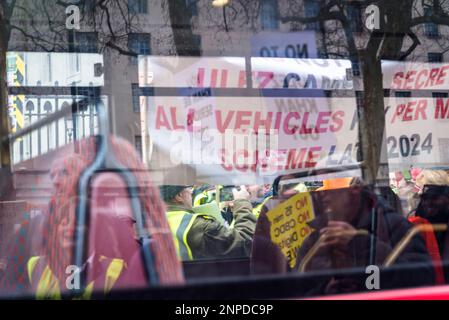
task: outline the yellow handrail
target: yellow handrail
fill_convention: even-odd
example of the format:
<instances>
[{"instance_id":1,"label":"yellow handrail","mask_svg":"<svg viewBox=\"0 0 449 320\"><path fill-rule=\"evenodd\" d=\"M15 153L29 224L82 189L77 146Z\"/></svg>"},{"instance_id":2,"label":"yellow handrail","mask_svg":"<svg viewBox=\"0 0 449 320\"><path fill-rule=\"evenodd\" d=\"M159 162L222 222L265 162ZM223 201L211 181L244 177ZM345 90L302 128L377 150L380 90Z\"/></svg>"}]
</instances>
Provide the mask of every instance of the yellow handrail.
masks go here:
<instances>
[{"instance_id":1,"label":"yellow handrail","mask_svg":"<svg viewBox=\"0 0 449 320\"><path fill-rule=\"evenodd\" d=\"M407 233L396 246L393 250L385 260L383 266L387 267L391 266L409 243L413 237L417 234L421 232L445 232L448 228L446 224L432 224L434 225L426 224L419 224L421 225L416 225L410 229Z\"/></svg>"},{"instance_id":2,"label":"yellow handrail","mask_svg":"<svg viewBox=\"0 0 449 320\"><path fill-rule=\"evenodd\" d=\"M298 269L300 273L304 272L307 265L318 250L323 242L329 237L325 235L322 235L307 253L302 260L300 265ZM369 234L367 230L361 229L357 229L359 230L346 231L340 232L336 234L332 235L333 237L337 236L348 235L358 236L363 235L367 235Z\"/></svg>"}]
</instances>

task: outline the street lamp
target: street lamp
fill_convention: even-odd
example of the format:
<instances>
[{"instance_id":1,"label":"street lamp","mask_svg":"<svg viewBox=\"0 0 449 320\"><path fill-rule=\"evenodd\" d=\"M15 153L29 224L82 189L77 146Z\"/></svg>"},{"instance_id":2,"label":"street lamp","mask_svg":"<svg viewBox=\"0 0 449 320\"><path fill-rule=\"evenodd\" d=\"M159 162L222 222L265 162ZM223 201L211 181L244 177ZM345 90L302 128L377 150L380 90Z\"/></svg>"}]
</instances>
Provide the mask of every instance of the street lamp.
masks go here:
<instances>
[{"instance_id":1,"label":"street lamp","mask_svg":"<svg viewBox=\"0 0 449 320\"><path fill-rule=\"evenodd\" d=\"M217 7L223 7L229 4L229 0L213 0L212 2L212 6Z\"/></svg>"}]
</instances>

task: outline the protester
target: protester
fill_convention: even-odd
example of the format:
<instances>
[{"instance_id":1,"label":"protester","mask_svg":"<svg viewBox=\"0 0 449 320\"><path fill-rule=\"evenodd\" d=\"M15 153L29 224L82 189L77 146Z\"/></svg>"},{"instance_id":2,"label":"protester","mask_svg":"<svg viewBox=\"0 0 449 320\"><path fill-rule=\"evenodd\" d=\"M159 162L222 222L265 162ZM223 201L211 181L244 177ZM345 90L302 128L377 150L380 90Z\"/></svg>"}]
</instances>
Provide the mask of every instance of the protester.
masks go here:
<instances>
[{"instance_id":1,"label":"protester","mask_svg":"<svg viewBox=\"0 0 449 320\"><path fill-rule=\"evenodd\" d=\"M51 198L45 223L44 237L42 255L29 257L25 273L30 289L37 298L45 298L58 299L67 291L67 268L73 264L74 240L76 217L76 212L79 196L78 183L80 175L93 161L96 155L96 139L93 137L74 142L73 147L64 149L64 157L57 158L53 163L51 169L51 176L54 187ZM111 138L110 143L111 152L124 168L137 169L134 174L139 186L139 193L141 197L142 208L146 217L146 227L153 240L151 248L159 283L163 285L184 283L182 268L177 258L169 227L165 215L165 208L156 189L150 185L151 180L135 150L127 141L119 138ZM123 256L100 256L101 248L94 248L88 247L86 254L86 261L81 272L86 272L89 281L83 289L81 298L88 298L96 291L107 293L119 282L126 278L127 262ZM105 227L112 241L119 230L110 229L109 225ZM136 234L129 234L130 240L134 241L138 238ZM12 255L21 254L12 251Z\"/></svg>"},{"instance_id":2,"label":"protester","mask_svg":"<svg viewBox=\"0 0 449 320\"><path fill-rule=\"evenodd\" d=\"M268 200L272 198L272 192L271 185L269 184L264 184L262 185L248 185L247 188L250 194L250 200L253 207L252 211L255 216L259 217L261 211Z\"/></svg>"},{"instance_id":3,"label":"protester","mask_svg":"<svg viewBox=\"0 0 449 320\"><path fill-rule=\"evenodd\" d=\"M426 185L449 185L449 176L446 171L442 170L424 170L417 176L416 180L416 184L422 192L423 187Z\"/></svg>"},{"instance_id":4,"label":"protester","mask_svg":"<svg viewBox=\"0 0 449 320\"><path fill-rule=\"evenodd\" d=\"M295 272L328 272L328 276L323 276L310 288L304 288L306 295L315 295L366 290L365 280L354 279L349 275L333 276L338 270L358 268L364 270L368 265L382 266L412 226L405 217L391 209L384 199L376 194L369 186L364 186L362 179L344 178L323 180L323 187L311 194L314 210L314 219L307 223L312 231L300 245L295 255L296 261L294 266L289 265L287 257L281 252L281 248L272 243L270 223L264 211L260 216L254 243L251 267L251 272L259 274ZM416 275L394 273L391 281L384 283L382 289L419 285L434 284L435 274L432 262L422 237L418 234L409 242L392 265L422 263L425 267ZM268 203L268 209L275 207L285 198L273 199L272 204Z\"/></svg>"},{"instance_id":5,"label":"protester","mask_svg":"<svg viewBox=\"0 0 449 320\"><path fill-rule=\"evenodd\" d=\"M295 269L305 271L330 270L359 267L363 268L371 264L381 266L396 246L412 227L403 216L391 210L389 206L368 187L350 182L346 187L338 183L337 189L327 189L316 193L316 202L321 204L320 213L309 225L315 230L304 242L298 253L298 262ZM417 234L411 241L397 259L395 264L418 263L424 263L430 266L411 279L408 275L404 277L399 272L388 285L392 287L433 284L434 274L430 258L422 238ZM354 283L345 278L333 277L324 281L316 287L317 291L323 293L332 293L365 289L363 283ZM321 241L318 250L305 262L305 258L318 241ZM373 225L373 218L377 219L377 223Z\"/></svg>"},{"instance_id":6,"label":"protester","mask_svg":"<svg viewBox=\"0 0 449 320\"><path fill-rule=\"evenodd\" d=\"M411 222L418 225L421 224L432 226L438 225L449 226L449 176L445 171L439 170L423 170L417 178L417 183L420 189L420 201L416 209L414 216L409 218ZM438 264L449 259L449 231L441 231L427 232L423 234L426 240L427 246L438 268ZM444 278L449 280L449 273L445 273ZM440 279L440 283L445 281Z\"/></svg>"},{"instance_id":7,"label":"protester","mask_svg":"<svg viewBox=\"0 0 449 320\"><path fill-rule=\"evenodd\" d=\"M177 185L164 185L160 188L163 199L167 204L167 215L179 257L183 260L190 260L206 258L227 257L245 257L249 256L256 222L256 218L252 213L251 203L249 201L250 196L244 185L240 190L234 189L233 192L234 200L232 203L231 209L234 216L232 229L228 227L211 216L204 214L195 214L192 209L192 188L189 186Z\"/></svg>"}]
</instances>

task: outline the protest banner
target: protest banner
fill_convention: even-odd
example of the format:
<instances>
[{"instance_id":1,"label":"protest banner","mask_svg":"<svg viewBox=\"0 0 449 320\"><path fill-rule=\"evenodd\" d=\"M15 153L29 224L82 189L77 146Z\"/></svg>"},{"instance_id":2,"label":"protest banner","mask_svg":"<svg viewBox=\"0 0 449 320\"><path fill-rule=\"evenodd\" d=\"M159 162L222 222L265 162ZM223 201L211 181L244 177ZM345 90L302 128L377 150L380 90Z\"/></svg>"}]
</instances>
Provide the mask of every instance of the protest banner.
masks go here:
<instances>
[{"instance_id":1,"label":"protest banner","mask_svg":"<svg viewBox=\"0 0 449 320\"><path fill-rule=\"evenodd\" d=\"M175 57L153 56L139 56L139 86L144 87L169 88L246 88L246 73L245 58L239 57Z\"/></svg>"},{"instance_id":2,"label":"protest banner","mask_svg":"<svg viewBox=\"0 0 449 320\"><path fill-rule=\"evenodd\" d=\"M340 98L326 98L323 90L349 90L353 88L352 80L347 79L347 72L351 67L350 60L297 59L285 58L251 58L252 88L246 88L248 68L244 58L228 57L172 57L140 56L139 61L139 86L155 88L152 96L143 98L144 110L141 114L144 122L145 153L144 158L152 169L161 173L187 167L189 172L195 174L198 181L214 184L269 183L278 175L289 172L314 168L320 159L326 158L331 162L324 165L341 165L356 158L358 143L358 133L355 96ZM278 88L315 89L324 93L302 98L295 95L271 96L265 92L257 94L250 89L274 89ZM237 94L213 95L211 88L247 89L247 95ZM194 92L179 91L176 96L168 94L165 88L195 88Z\"/></svg>"},{"instance_id":3,"label":"protest banner","mask_svg":"<svg viewBox=\"0 0 449 320\"><path fill-rule=\"evenodd\" d=\"M449 86L449 64L437 63L414 62L382 61L383 83L384 89L403 90L446 90Z\"/></svg>"},{"instance_id":4,"label":"protest banner","mask_svg":"<svg viewBox=\"0 0 449 320\"><path fill-rule=\"evenodd\" d=\"M348 72L351 68L351 63L349 60L329 59L302 59L280 58L251 58L252 79L253 87L260 89L273 89L278 88L301 89L341 90L353 90L353 81L347 77Z\"/></svg>"},{"instance_id":5,"label":"protest banner","mask_svg":"<svg viewBox=\"0 0 449 320\"><path fill-rule=\"evenodd\" d=\"M327 163L322 165L341 165L356 158L358 135L355 98L299 98L277 97L204 97L191 104L187 103L183 97L166 97L158 96L147 98L147 126L154 149L166 154L168 160L163 163L166 169L173 168L181 164L195 167L198 179L214 184L262 183L271 180L279 174L314 168L320 159L327 158Z\"/></svg>"},{"instance_id":6,"label":"protest banner","mask_svg":"<svg viewBox=\"0 0 449 320\"><path fill-rule=\"evenodd\" d=\"M269 32L265 31L254 35L251 40L252 57L273 57L296 58L317 58L316 35L315 31L309 31L291 32L287 33L283 32Z\"/></svg>"},{"instance_id":7,"label":"protest banner","mask_svg":"<svg viewBox=\"0 0 449 320\"><path fill-rule=\"evenodd\" d=\"M398 170L409 169L411 165L418 167L436 167L449 166L449 139L447 136L449 121L449 98L385 98L385 105L386 129L386 139L389 165L391 170Z\"/></svg>"},{"instance_id":8,"label":"protest banner","mask_svg":"<svg viewBox=\"0 0 449 320\"><path fill-rule=\"evenodd\" d=\"M279 247L282 253L286 258L290 267L293 268L296 264L297 252L306 238L311 234L313 230L307 223L313 220L315 216L312 199L309 193L299 193L283 202L271 210L266 213L270 224L270 235L271 241Z\"/></svg>"}]
</instances>

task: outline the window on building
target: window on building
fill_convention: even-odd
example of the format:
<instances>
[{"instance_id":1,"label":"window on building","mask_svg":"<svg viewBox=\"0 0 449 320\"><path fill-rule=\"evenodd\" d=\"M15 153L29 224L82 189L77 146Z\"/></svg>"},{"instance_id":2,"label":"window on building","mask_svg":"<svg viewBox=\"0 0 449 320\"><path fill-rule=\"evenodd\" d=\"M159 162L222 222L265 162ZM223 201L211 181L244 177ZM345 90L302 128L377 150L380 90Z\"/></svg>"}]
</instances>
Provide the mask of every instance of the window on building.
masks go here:
<instances>
[{"instance_id":1,"label":"window on building","mask_svg":"<svg viewBox=\"0 0 449 320\"><path fill-rule=\"evenodd\" d=\"M132 101L133 111L137 113L140 112L140 103L139 88L139 84L132 84Z\"/></svg>"},{"instance_id":2,"label":"window on building","mask_svg":"<svg viewBox=\"0 0 449 320\"><path fill-rule=\"evenodd\" d=\"M130 34L129 37L129 41L128 45L130 50L140 55L149 55L151 52L150 35L148 34Z\"/></svg>"},{"instance_id":3,"label":"window on building","mask_svg":"<svg viewBox=\"0 0 449 320\"><path fill-rule=\"evenodd\" d=\"M70 51L82 53L98 53L98 40L97 33L93 32L69 32L69 46Z\"/></svg>"},{"instance_id":4,"label":"window on building","mask_svg":"<svg viewBox=\"0 0 449 320\"><path fill-rule=\"evenodd\" d=\"M361 66L360 61L353 61L352 64L352 68L353 76L360 76L361 74Z\"/></svg>"},{"instance_id":5,"label":"window on building","mask_svg":"<svg viewBox=\"0 0 449 320\"><path fill-rule=\"evenodd\" d=\"M198 15L198 11L197 2L199 0L186 0L186 6L187 8L190 12L192 16Z\"/></svg>"},{"instance_id":6,"label":"window on building","mask_svg":"<svg viewBox=\"0 0 449 320\"><path fill-rule=\"evenodd\" d=\"M262 0L260 10L261 24L262 29L267 30L277 29L279 27L278 14L278 5L276 0Z\"/></svg>"},{"instance_id":7,"label":"window on building","mask_svg":"<svg viewBox=\"0 0 449 320\"><path fill-rule=\"evenodd\" d=\"M433 52L429 52L428 55L428 62L431 63L440 63L444 60L443 59L442 53Z\"/></svg>"},{"instance_id":8,"label":"window on building","mask_svg":"<svg viewBox=\"0 0 449 320\"><path fill-rule=\"evenodd\" d=\"M51 56L52 56L49 52L46 57L45 62L42 63L42 74L41 78L45 83L52 82L52 61Z\"/></svg>"},{"instance_id":9,"label":"window on building","mask_svg":"<svg viewBox=\"0 0 449 320\"><path fill-rule=\"evenodd\" d=\"M433 92L432 95L433 98L448 98L449 95L448 92Z\"/></svg>"},{"instance_id":10,"label":"window on building","mask_svg":"<svg viewBox=\"0 0 449 320\"><path fill-rule=\"evenodd\" d=\"M400 98L410 98L411 96L411 92L409 91L399 91L395 92L395 97Z\"/></svg>"},{"instance_id":11,"label":"window on building","mask_svg":"<svg viewBox=\"0 0 449 320\"><path fill-rule=\"evenodd\" d=\"M128 44L129 50L139 55L147 55L151 54L151 39L149 34L130 34L129 37ZM130 61L134 64L137 64L137 58L133 57Z\"/></svg>"},{"instance_id":12,"label":"window on building","mask_svg":"<svg viewBox=\"0 0 449 320\"><path fill-rule=\"evenodd\" d=\"M438 38L439 34L439 32L438 25L433 23L426 23L424 26L424 31L426 36L430 38ZM429 16L432 15L432 8L428 8L430 7L424 9L424 14L425 16Z\"/></svg>"},{"instance_id":13,"label":"window on building","mask_svg":"<svg viewBox=\"0 0 449 320\"><path fill-rule=\"evenodd\" d=\"M84 0L81 5L82 5L82 8L83 12L88 13L93 11L95 7L96 3L96 0Z\"/></svg>"},{"instance_id":14,"label":"window on building","mask_svg":"<svg viewBox=\"0 0 449 320\"><path fill-rule=\"evenodd\" d=\"M314 0L306 0L304 6L305 4L305 17L308 18L316 17L319 15L320 5L318 1ZM306 29L309 30L313 30L317 31L321 28L320 27L318 20L317 22L313 22L309 23L306 24Z\"/></svg>"},{"instance_id":15,"label":"window on building","mask_svg":"<svg viewBox=\"0 0 449 320\"><path fill-rule=\"evenodd\" d=\"M359 91L354 92L356 93L356 102L358 110L361 110L363 107L364 103L364 99L363 92Z\"/></svg>"},{"instance_id":16,"label":"window on building","mask_svg":"<svg viewBox=\"0 0 449 320\"><path fill-rule=\"evenodd\" d=\"M185 43L184 47L183 45L182 55L193 56L197 56L201 55L201 50L202 44L201 39L202 39L200 35L193 35L190 42L189 43Z\"/></svg>"},{"instance_id":17,"label":"window on building","mask_svg":"<svg viewBox=\"0 0 449 320\"><path fill-rule=\"evenodd\" d=\"M347 17L350 24L350 29L351 27L352 32L362 32L363 30L362 16L362 12L360 3L356 2L353 2L347 5Z\"/></svg>"},{"instance_id":18,"label":"window on building","mask_svg":"<svg viewBox=\"0 0 449 320\"><path fill-rule=\"evenodd\" d=\"M129 0L128 3L128 9L131 14L144 14L148 13L148 5L147 0Z\"/></svg>"}]
</instances>

